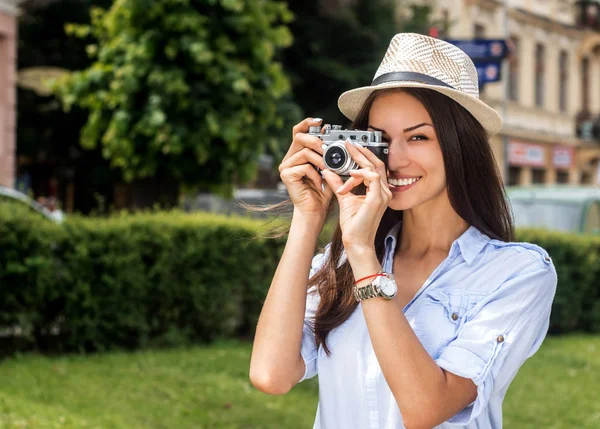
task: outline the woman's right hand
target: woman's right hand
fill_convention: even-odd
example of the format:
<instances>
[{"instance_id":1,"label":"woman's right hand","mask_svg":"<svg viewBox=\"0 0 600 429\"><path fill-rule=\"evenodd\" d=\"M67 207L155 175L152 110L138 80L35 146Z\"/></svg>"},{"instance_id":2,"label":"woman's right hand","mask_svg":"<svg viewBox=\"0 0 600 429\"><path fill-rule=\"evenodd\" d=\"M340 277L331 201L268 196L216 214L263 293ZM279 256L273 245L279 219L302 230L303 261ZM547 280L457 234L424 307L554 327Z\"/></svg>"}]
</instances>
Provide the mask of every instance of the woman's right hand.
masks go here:
<instances>
[{"instance_id":1,"label":"woman's right hand","mask_svg":"<svg viewBox=\"0 0 600 429\"><path fill-rule=\"evenodd\" d=\"M322 119L307 118L292 128L293 139L288 151L279 167L280 176L287 189L290 198L294 205L294 210L306 217L324 221L329 203L333 193L315 167L324 169L322 142L319 138L306 134L311 126L321 126Z\"/></svg>"}]
</instances>

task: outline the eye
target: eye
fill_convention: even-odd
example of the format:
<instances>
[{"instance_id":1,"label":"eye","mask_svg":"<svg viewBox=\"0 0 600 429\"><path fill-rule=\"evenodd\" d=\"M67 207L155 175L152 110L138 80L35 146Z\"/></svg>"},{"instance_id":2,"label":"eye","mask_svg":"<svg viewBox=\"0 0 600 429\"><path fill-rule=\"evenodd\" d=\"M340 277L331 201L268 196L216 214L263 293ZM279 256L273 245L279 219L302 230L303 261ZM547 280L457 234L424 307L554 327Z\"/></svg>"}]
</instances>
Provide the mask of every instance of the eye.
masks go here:
<instances>
[{"instance_id":1,"label":"eye","mask_svg":"<svg viewBox=\"0 0 600 429\"><path fill-rule=\"evenodd\" d=\"M409 141L421 141L428 140L428 137L424 135L418 134L420 135L415 135L410 138Z\"/></svg>"}]
</instances>

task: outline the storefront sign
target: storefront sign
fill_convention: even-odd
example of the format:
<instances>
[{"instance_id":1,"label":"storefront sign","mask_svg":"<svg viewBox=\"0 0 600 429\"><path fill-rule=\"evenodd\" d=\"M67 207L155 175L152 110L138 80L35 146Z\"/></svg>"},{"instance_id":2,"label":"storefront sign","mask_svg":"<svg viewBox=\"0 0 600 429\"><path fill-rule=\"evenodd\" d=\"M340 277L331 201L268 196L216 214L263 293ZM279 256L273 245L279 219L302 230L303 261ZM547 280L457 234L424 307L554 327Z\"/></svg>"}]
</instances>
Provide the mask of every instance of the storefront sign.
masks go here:
<instances>
[{"instance_id":1,"label":"storefront sign","mask_svg":"<svg viewBox=\"0 0 600 429\"><path fill-rule=\"evenodd\" d=\"M546 151L544 147L540 145L518 142L513 141L509 143L508 152L508 161L510 165L518 166L541 167L546 167Z\"/></svg>"},{"instance_id":2,"label":"storefront sign","mask_svg":"<svg viewBox=\"0 0 600 429\"><path fill-rule=\"evenodd\" d=\"M568 169L574 166L574 149L571 147L559 146L555 146L553 152L553 164L555 168L559 168Z\"/></svg>"}]
</instances>

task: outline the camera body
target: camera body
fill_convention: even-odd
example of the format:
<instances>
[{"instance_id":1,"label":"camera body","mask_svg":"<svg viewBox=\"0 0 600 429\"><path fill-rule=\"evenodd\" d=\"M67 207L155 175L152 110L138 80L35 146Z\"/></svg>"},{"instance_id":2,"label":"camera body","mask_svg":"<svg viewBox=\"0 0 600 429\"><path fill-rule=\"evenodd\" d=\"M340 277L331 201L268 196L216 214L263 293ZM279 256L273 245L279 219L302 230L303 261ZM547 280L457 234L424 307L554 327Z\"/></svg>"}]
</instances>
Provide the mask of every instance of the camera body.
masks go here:
<instances>
[{"instance_id":1,"label":"camera body","mask_svg":"<svg viewBox=\"0 0 600 429\"><path fill-rule=\"evenodd\" d=\"M345 177L349 176L349 172L360 168L352 158L345 147L344 142L348 140L353 143L357 143L366 148L372 152L387 165L388 159L388 144L382 141L382 131L343 130L341 125L333 125L331 128L327 127L322 134L320 126L310 126L308 134L317 137L322 140L324 149L323 160L327 168L341 176Z\"/></svg>"}]
</instances>

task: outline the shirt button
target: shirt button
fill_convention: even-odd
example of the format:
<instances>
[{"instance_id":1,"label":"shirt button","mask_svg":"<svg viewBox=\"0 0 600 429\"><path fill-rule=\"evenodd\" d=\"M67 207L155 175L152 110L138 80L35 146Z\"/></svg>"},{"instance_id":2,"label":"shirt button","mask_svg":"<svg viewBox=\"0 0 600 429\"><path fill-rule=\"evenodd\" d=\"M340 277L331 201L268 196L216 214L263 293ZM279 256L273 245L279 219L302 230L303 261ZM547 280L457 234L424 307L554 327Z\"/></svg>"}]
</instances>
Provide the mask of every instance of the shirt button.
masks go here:
<instances>
[{"instance_id":1,"label":"shirt button","mask_svg":"<svg viewBox=\"0 0 600 429\"><path fill-rule=\"evenodd\" d=\"M499 335L497 338L497 342L500 343L504 342L504 337L503 335Z\"/></svg>"},{"instance_id":2,"label":"shirt button","mask_svg":"<svg viewBox=\"0 0 600 429\"><path fill-rule=\"evenodd\" d=\"M543 259L547 262L550 262L551 261L550 257L547 256Z\"/></svg>"},{"instance_id":3,"label":"shirt button","mask_svg":"<svg viewBox=\"0 0 600 429\"><path fill-rule=\"evenodd\" d=\"M456 321L459 317L457 313L452 313L451 317L452 319L452 320Z\"/></svg>"}]
</instances>

